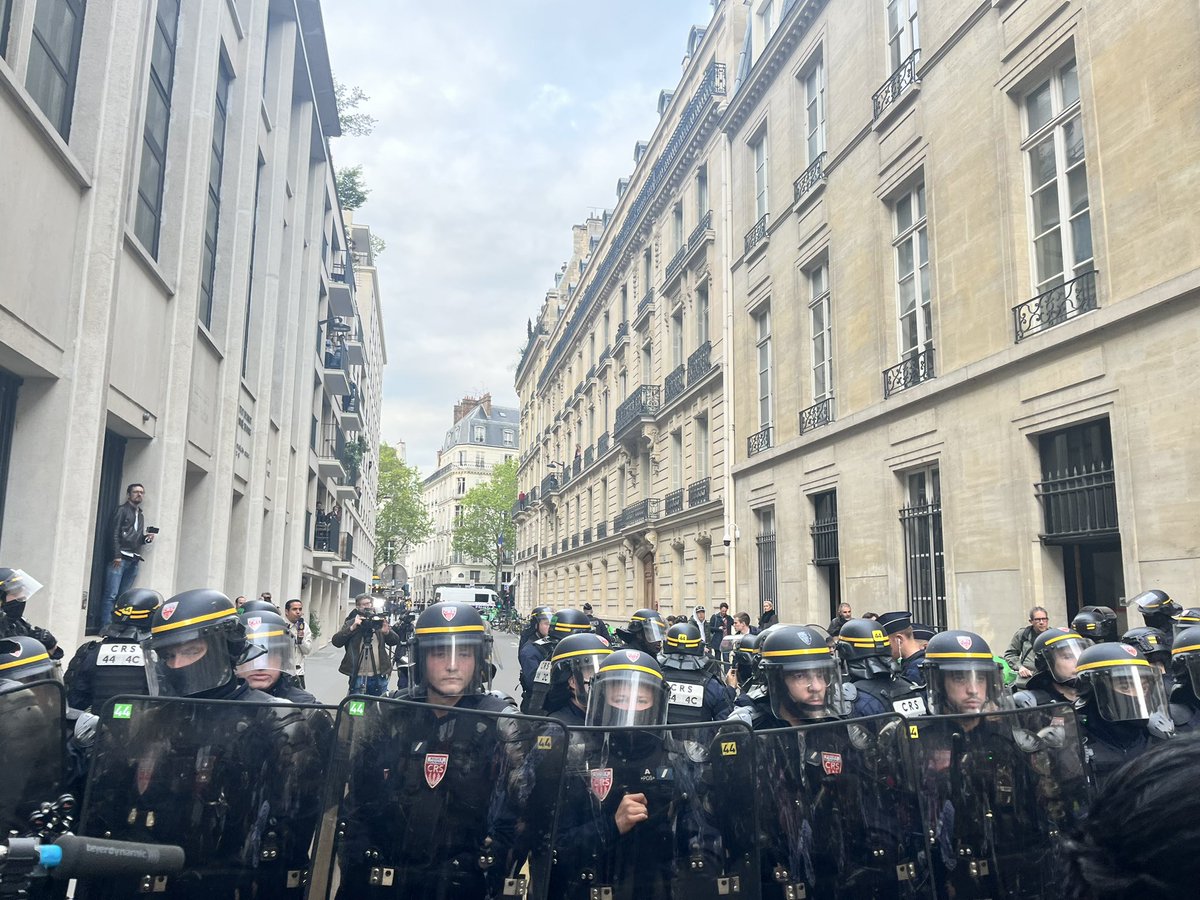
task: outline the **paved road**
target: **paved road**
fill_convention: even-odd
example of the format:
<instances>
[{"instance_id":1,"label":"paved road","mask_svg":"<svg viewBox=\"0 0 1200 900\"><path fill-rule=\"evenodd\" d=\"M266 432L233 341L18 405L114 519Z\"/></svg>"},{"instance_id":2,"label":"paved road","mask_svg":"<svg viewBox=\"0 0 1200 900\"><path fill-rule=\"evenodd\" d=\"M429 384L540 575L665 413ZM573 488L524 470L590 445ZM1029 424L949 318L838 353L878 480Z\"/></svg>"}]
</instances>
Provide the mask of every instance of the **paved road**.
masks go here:
<instances>
[{"instance_id":1,"label":"paved road","mask_svg":"<svg viewBox=\"0 0 1200 900\"><path fill-rule=\"evenodd\" d=\"M348 679L337 670L342 659L343 651L328 644L306 659L306 687L322 702L335 706L346 695ZM518 685L519 671L517 660L517 636L498 632L494 637L493 654L499 668L493 687L504 691L519 702L520 696ZM394 689L397 681L393 675L389 686Z\"/></svg>"}]
</instances>

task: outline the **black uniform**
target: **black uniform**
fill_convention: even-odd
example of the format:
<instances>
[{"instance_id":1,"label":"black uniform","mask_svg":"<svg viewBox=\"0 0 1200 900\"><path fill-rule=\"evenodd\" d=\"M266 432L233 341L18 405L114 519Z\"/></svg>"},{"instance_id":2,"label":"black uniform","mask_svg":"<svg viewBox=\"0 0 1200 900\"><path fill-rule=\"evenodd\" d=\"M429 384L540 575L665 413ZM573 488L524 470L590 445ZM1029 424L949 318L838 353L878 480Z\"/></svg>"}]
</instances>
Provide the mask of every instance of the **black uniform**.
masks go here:
<instances>
[{"instance_id":1,"label":"black uniform","mask_svg":"<svg viewBox=\"0 0 1200 900\"><path fill-rule=\"evenodd\" d=\"M23 613L24 604L18 601L5 604L0 610L0 639L22 635L31 637L42 643L53 659L61 659L64 651L57 644L56 638L46 629L30 624L14 607L19 604Z\"/></svg>"},{"instance_id":2,"label":"black uniform","mask_svg":"<svg viewBox=\"0 0 1200 900\"><path fill-rule=\"evenodd\" d=\"M670 683L670 696L668 704L668 724L676 724L719 720L728 717L732 709L734 695L732 690L720 682L704 658L665 654L660 661L664 678Z\"/></svg>"},{"instance_id":3,"label":"black uniform","mask_svg":"<svg viewBox=\"0 0 1200 900\"><path fill-rule=\"evenodd\" d=\"M65 677L68 705L75 709L100 711L108 700L117 695L144 695L148 693L143 651L136 638L127 638L107 635L98 641L90 641L80 646L69 664Z\"/></svg>"},{"instance_id":4,"label":"black uniform","mask_svg":"<svg viewBox=\"0 0 1200 900\"><path fill-rule=\"evenodd\" d=\"M1089 699L1076 711L1084 744L1085 756L1096 788L1102 790L1112 774L1125 763L1159 744L1164 739L1152 735L1143 722L1110 722L1100 715L1093 698Z\"/></svg>"}]
</instances>

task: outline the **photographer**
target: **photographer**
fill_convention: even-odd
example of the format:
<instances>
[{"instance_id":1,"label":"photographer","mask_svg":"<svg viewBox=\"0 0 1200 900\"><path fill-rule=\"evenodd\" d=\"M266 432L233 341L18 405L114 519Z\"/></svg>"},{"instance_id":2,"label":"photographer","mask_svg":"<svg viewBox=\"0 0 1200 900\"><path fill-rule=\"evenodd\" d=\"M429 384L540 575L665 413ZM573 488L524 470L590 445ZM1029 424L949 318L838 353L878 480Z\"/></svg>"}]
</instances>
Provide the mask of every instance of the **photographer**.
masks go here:
<instances>
[{"instance_id":1,"label":"photographer","mask_svg":"<svg viewBox=\"0 0 1200 900\"><path fill-rule=\"evenodd\" d=\"M334 647L344 648L344 656L338 670L349 678L349 692L378 696L385 694L392 669L391 649L400 643L399 637L392 629L386 617L374 610L372 595L363 594L356 598L356 608L350 612L343 626L330 640Z\"/></svg>"}]
</instances>

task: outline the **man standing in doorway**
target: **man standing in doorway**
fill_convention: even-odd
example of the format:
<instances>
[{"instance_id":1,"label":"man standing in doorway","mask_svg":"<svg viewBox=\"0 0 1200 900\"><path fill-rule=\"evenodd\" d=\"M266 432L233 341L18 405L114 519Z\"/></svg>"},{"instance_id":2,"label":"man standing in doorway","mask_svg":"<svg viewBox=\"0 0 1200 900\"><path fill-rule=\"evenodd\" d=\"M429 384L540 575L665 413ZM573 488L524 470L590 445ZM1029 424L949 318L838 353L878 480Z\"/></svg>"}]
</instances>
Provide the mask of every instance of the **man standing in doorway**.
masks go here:
<instances>
[{"instance_id":1,"label":"man standing in doorway","mask_svg":"<svg viewBox=\"0 0 1200 900\"><path fill-rule=\"evenodd\" d=\"M108 544L110 551L99 624L101 628L107 626L111 619L116 597L133 587L140 563L144 559L139 552L144 546L153 542L155 534L146 532L142 507L145 491L143 484L133 483L126 488L127 499L115 512L111 523Z\"/></svg>"}]
</instances>

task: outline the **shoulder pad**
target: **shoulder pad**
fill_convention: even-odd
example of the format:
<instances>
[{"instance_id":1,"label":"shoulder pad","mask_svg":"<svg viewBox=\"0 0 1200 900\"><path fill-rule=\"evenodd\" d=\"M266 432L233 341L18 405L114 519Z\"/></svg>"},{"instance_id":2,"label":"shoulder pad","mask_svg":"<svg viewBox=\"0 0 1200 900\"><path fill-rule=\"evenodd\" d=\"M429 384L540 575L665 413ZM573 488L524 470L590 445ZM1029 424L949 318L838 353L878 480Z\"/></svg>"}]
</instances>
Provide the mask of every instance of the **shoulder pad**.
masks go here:
<instances>
[{"instance_id":1,"label":"shoulder pad","mask_svg":"<svg viewBox=\"0 0 1200 900\"><path fill-rule=\"evenodd\" d=\"M856 685L851 682L842 682L841 689L842 700L846 703L852 703L857 699L859 691Z\"/></svg>"},{"instance_id":2,"label":"shoulder pad","mask_svg":"<svg viewBox=\"0 0 1200 900\"><path fill-rule=\"evenodd\" d=\"M506 694L497 688L481 696L479 709L494 712L507 712L514 713L519 712L518 704Z\"/></svg>"},{"instance_id":3,"label":"shoulder pad","mask_svg":"<svg viewBox=\"0 0 1200 900\"><path fill-rule=\"evenodd\" d=\"M1033 708L1037 706L1042 705L1048 701L1048 697L1041 692L1029 689L1025 689L1013 693L1013 699L1014 703L1017 708Z\"/></svg>"},{"instance_id":4,"label":"shoulder pad","mask_svg":"<svg viewBox=\"0 0 1200 900\"><path fill-rule=\"evenodd\" d=\"M1188 724L1194 716L1194 711L1191 706L1176 701L1172 701L1169 706L1169 710L1171 718L1177 726L1182 726Z\"/></svg>"}]
</instances>

